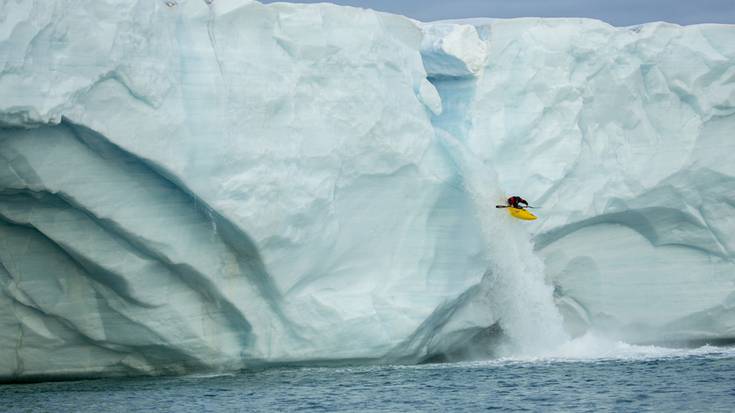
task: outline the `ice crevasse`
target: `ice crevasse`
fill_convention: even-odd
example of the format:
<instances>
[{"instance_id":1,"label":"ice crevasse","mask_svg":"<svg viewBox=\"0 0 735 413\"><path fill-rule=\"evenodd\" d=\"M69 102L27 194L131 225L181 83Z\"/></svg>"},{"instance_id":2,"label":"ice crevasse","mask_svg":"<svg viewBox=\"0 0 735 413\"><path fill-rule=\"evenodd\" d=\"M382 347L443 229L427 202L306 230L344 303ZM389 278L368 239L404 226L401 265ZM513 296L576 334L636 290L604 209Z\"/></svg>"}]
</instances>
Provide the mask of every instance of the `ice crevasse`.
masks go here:
<instances>
[{"instance_id":1,"label":"ice crevasse","mask_svg":"<svg viewBox=\"0 0 735 413\"><path fill-rule=\"evenodd\" d=\"M0 3L0 349L0 379L13 381L25 378L174 373L305 362L413 362L539 352L592 330L629 342L726 342L735 338L735 162L735 27L727 25L678 26L659 22L623 29L584 19L512 19L422 23L400 16L334 5L261 4L255 1L9 0ZM541 206L538 222L522 223L493 208L508 194L519 194Z\"/></svg>"}]
</instances>

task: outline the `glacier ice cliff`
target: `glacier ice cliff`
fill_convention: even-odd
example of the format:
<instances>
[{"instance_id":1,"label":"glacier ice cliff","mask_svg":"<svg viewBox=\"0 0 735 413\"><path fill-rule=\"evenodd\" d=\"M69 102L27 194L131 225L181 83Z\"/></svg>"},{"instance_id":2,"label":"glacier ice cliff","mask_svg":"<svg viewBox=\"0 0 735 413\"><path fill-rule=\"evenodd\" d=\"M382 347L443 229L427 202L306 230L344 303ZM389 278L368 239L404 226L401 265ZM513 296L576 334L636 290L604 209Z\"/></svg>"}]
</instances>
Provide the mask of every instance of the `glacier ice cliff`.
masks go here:
<instances>
[{"instance_id":1,"label":"glacier ice cliff","mask_svg":"<svg viewBox=\"0 0 735 413\"><path fill-rule=\"evenodd\" d=\"M678 342L725 341L735 339L735 165L730 158L735 145L735 27L724 25L677 26L659 22L624 29L585 19L516 19L421 23L396 15L333 5L261 4L255 1L5 0L0 9L0 380L227 370L282 363L409 362L541 352L592 330L629 342ZM515 221L494 206L512 192L543 206L534 223Z\"/></svg>"}]
</instances>

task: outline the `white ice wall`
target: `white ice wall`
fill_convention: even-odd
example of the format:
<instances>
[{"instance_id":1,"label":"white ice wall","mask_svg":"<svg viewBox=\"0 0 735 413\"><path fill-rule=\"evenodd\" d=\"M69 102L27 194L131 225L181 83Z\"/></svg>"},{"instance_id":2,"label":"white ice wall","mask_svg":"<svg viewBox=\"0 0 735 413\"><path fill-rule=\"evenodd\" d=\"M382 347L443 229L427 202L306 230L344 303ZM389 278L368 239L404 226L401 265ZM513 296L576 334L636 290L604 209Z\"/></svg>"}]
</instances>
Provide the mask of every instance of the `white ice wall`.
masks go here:
<instances>
[{"instance_id":1,"label":"white ice wall","mask_svg":"<svg viewBox=\"0 0 735 413\"><path fill-rule=\"evenodd\" d=\"M437 356L485 356L507 348L528 349L558 340L528 339L543 324L544 337L557 337L544 270L572 334L593 328L633 341L721 339L733 338L732 162L727 162L735 113L733 27L659 25L617 29L596 21L530 19L421 24L402 17L330 5L266 5L245 1L178 1L172 8L159 1L8 1L0 3L0 343L0 375L6 379L48 375L137 374L245 367L262 363L319 360L417 360ZM535 223L514 222L492 205L513 192L543 206Z\"/></svg>"},{"instance_id":2,"label":"white ice wall","mask_svg":"<svg viewBox=\"0 0 735 413\"><path fill-rule=\"evenodd\" d=\"M236 368L261 363L327 359L376 359L395 349L395 357L419 358L433 350L403 351L400 346L440 305L455 300L483 277L488 262L470 206L434 136L429 114L442 111L436 90L427 80L419 51L422 33L414 23L402 17L336 6L261 5L255 2L180 2L174 7L146 0L137 2L57 2L49 10L43 1L4 4L14 11L3 24L0 118L5 125L0 142L2 189L4 345L16 351L2 353L2 375L73 374L179 371L207 368ZM104 352L107 356L72 356L60 366L30 351L57 347L79 354ZM466 316L458 328L471 333L496 322L490 310ZM30 327L60 321L52 333ZM74 308L57 308L58 302L74 301ZM48 290L46 285L61 282L59 290Z\"/></svg>"},{"instance_id":3,"label":"white ice wall","mask_svg":"<svg viewBox=\"0 0 735 413\"><path fill-rule=\"evenodd\" d=\"M599 21L572 19L519 19L473 22L487 42L487 64L483 75L476 82L467 118L470 125L467 142L474 152L496 168L500 181L508 193L519 193L543 207L538 225L529 227L536 235L536 248L546 261L547 276L558 286L557 293L569 320L587 320L570 327L578 333L591 325L630 341L687 340L732 337L735 315L732 305L735 289L734 253L735 171L732 156L735 140L735 26L703 25L684 27L662 23L617 29ZM691 317L702 318L701 328L692 327Z\"/></svg>"}]
</instances>

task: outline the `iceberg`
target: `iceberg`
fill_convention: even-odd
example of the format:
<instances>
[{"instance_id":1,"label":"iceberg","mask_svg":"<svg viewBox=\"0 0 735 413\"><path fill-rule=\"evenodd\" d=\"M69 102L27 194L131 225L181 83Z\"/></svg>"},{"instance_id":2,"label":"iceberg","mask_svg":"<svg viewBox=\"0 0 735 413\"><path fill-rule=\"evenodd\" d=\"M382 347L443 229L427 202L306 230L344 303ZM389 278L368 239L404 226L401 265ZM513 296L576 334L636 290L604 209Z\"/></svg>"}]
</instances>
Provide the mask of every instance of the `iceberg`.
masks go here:
<instances>
[{"instance_id":1,"label":"iceberg","mask_svg":"<svg viewBox=\"0 0 735 413\"><path fill-rule=\"evenodd\" d=\"M490 19L425 23L370 10L325 4L303 5L227 0L150 1L146 0L23 0L0 3L0 347L0 381L230 370L289 363L405 363L542 353L590 331L634 343L726 341L735 339L735 217L735 171L729 159L735 115L735 27L726 25L678 26L659 22L624 29L587 19ZM518 222L494 206L509 194L520 194L544 208L535 223Z\"/></svg>"}]
</instances>

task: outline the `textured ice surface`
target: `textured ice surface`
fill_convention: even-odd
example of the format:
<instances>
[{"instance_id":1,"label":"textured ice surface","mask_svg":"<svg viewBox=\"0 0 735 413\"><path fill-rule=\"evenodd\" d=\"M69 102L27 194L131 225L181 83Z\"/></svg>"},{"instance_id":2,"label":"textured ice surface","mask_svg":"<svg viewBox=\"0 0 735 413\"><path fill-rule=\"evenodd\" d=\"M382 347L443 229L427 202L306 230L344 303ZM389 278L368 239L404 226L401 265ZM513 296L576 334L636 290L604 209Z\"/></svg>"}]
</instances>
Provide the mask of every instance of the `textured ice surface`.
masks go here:
<instances>
[{"instance_id":1,"label":"textured ice surface","mask_svg":"<svg viewBox=\"0 0 735 413\"><path fill-rule=\"evenodd\" d=\"M735 219L735 164L731 161L735 142L735 27L720 25L679 26L661 23L618 29L597 21L522 19L487 23L478 31L489 34L488 65L475 90L467 143L480 157L495 166L502 186L510 193L523 193L543 207L541 222L533 227L536 248L545 259L547 276L556 286L567 319L574 330L592 325L629 341L732 339L735 320L732 295L735 291Z\"/></svg>"},{"instance_id":2,"label":"textured ice surface","mask_svg":"<svg viewBox=\"0 0 735 413\"><path fill-rule=\"evenodd\" d=\"M681 27L662 23L618 29L597 21L525 19L425 24L394 15L331 5L262 4L244 1L70 1L11 0L0 3L0 341L0 378L156 373L238 368L267 363L352 360L415 361L514 353L531 355L565 340L558 308L571 335L595 329L629 341L732 339L734 335L735 169L730 159L735 143L735 28L719 25ZM535 223L515 221L493 206L512 192L543 206Z\"/></svg>"}]
</instances>

